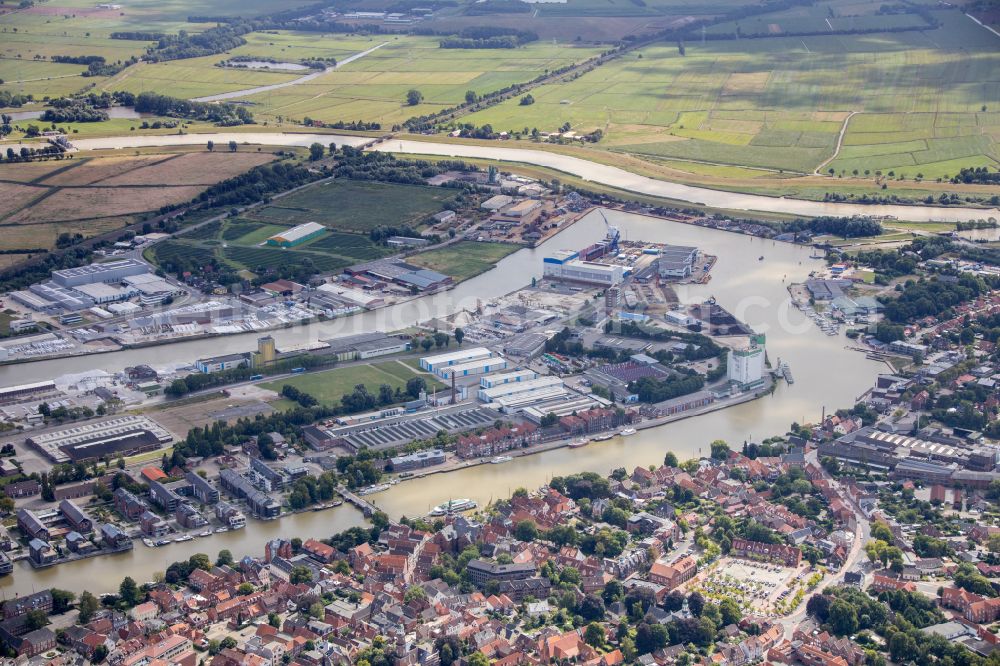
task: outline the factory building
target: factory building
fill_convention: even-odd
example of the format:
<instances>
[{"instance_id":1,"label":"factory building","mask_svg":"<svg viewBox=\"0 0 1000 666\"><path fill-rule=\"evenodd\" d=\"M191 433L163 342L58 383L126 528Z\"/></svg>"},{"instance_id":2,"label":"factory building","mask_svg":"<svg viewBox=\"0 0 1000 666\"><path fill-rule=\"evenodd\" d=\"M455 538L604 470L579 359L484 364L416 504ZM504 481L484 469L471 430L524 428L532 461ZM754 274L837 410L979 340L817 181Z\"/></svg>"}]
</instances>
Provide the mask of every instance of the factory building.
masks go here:
<instances>
[{"instance_id":1,"label":"factory building","mask_svg":"<svg viewBox=\"0 0 1000 666\"><path fill-rule=\"evenodd\" d=\"M618 265L610 265L580 260L577 252L562 250L543 259L543 277L550 279L585 283L611 287L619 284L623 281L627 271L625 267Z\"/></svg>"},{"instance_id":2,"label":"factory building","mask_svg":"<svg viewBox=\"0 0 1000 666\"><path fill-rule=\"evenodd\" d=\"M538 378L538 373L529 369L519 369L509 372L492 374L485 376L480 379L480 388L487 389L507 384L532 380Z\"/></svg>"},{"instance_id":3,"label":"factory building","mask_svg":"<svg viewBox=\"0 0 1000 666\"><path fill-rule=\"evenodd\" d=\"M420 369L438 374L441 369L451 366L465 363L477 360L490 358L494 355L488 348L480 347L463 349L458 351L420 358Z\"/></svg>"},{"instance_id":4,"label":"factory building","mask_svg":"<svg viewBox=\"0 0 1000 666\"><path fill-rule=\"evenodd\" d=\"M175 286L159 276L149 273L127 277L123 280L124 284L135 291L138 295L142 305L147 307L159 305L169 297L177 295L184 291L180 288Z\"/></svg>"},{"instance_id":5,"label":"factory building","mask_svg":"<svg viewBox=\"0 0 1000 666\"><path fill-rule=\"evenodd\" d=\"M753 335L750 340L750 345L747 349L729 350L727 360L727 379L744 389L759 386L763 383L765 360L764 336Z\"/></svg>"},{"instance_id":6,"label":"factory building","mask_svg":"<svg viewBox=\"0 0 1000 666\"><path fill-rule=\"evenodd\" d=\"M267 239L266 244L270 246L288 248L294 247L300 245L321 235L326 232L326 227L320 224L313 222L308 222L286 230Z\"/></svg>"},{"instance_id":7,"label":"factory building","mask_svg":"<svg viewBox=\"0 0 1000 666\"><path fill-rule=\"evenodd\" d=\"M561 378L553 376L545 376L518 382L505 383L486 388L481 388L478 393L478 397L482 402L492 403L504 398L509 398L515 396L535 395L542 390L547 390L554 387L563 388L564 384Z\"/></svg>"},{"instance_id":8,"label":"factory building","mask_svg":"<svg viewBox=\"0 0 1000 666\"><path fill-rule=\"evenodd\" d=\"M276 361L278 356L274 338L269 335L258 338L258 348L256 352L251 354L250 362L252 368L263 368L273 365Z\"/></svg>"},{"instance_id":9,"label":"factory building","mask_svg":"<svg viewBox=\"0 0 1000 666\"><path fill-rule=\"evenodd\" d=\"M329 345L326 349L320 350L318 353L335 355L338 360L360 360L373 358L385 355L403 352L409 350L409 341L399 337L391 336L379 331L365 333L323 341Z\"/></svg>"},{"instance_id":10,"label":"factory building","mask_svg":"<svg viewBox=\"0 0 1000 666\"><path fill-rule=\"evenodd\" d=\"M401 472L428 467L445 463L446 455L442 449L432 449L417 452L412 454L404 455L391 458L392 467L394 472Z\"/></svg>"},{"instance_id":11,"label":"factory building","mask_svg":"<svg viewBox=\"0 0 1000 666\"><path fill-rule=\"evenodd\" d=\"M206 374L218 372L247 366L249 362L248 355L243 353L238 353L202 359L198 359L195 363L195 367L201 372Z\"/></svg>"},{"instance_id":12,"label":"factory building","mask_svg":"<svg viewBox=\"0 0 1000 666\"><path fill-rule=\"evenodd\" d=\"M82 294L90 299L95 304L103 304L124 301L140 294L136 288L123 288L118 286L102 283L93 283L95 284L80 285L74 288L74 291Z\"/></svg>"},{"instance_id":13,"label":"factory building","mask_svg":"<svg viewBox=\"0 0 1000 666\"><path fill-rule=\"evenodd\" d=\"M62 287L74 287L82 285L98 283L114 283L121 282L124 278L149 273L149 265L133 259L122 259L104 263L96 263L85 266L54 271L52 275L52 282Z\"/></svg>"},{"instance_id":14,"label":"factory building","mask_svg":"<svg viewBox=\"0 0 1000 666\"><path fill-rule=\"evenodd\" d=\"M658 274L663 278L683 279L691 276L698 249L696 247L684 246L663 245L657 262Z\"/></svg>"},{"instance_id":15,"label":"factory building","mask_svg":"<svg viewBox=\"0 0 1000 666\"><path fill-rule=\"evenodd\" d=\"M0 405L13 403L21 401L39 399L43 396L57 391L56 385L52 380L0 388Z\"/></svg>"}]
</instances>

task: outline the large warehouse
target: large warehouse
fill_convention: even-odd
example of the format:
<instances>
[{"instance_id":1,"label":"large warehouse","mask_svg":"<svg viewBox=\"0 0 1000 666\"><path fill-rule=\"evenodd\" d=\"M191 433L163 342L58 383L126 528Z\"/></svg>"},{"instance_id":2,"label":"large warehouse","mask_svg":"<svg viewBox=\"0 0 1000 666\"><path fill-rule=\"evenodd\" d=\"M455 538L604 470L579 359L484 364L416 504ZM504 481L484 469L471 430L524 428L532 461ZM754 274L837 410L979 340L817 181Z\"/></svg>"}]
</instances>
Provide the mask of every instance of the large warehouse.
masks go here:
<instances>
[{"instance_id":1,"label":"large warehouse","mask_svg":"<svg viewBox=\"0 0 1000 666\"><path fill-rule=\"evenodd\" d=\"M497 356L497 357L484 358L455 364L441 368L435 373L441 378L447 380L451 380L453 376L457 378L476 376L492 373L506 369L508 364L505 358Z\"/></svg>"},{"instance_id":2,"label":"large warehouse","mask_svg":"<svg viewBox=\"0 0 1000 666\"><path fill-rule=\"evenodd\" d=\"M287 248L294 247L313 239L321 235L326 231L326 227L320 224L313 222L307 222L270 237L266 240L266 245Z\"/></svg>"},{"instance_id":3,"label":"large warehouse","mask_svg":"<svg viewBox=\"0 0 1000 666\"><path fill-rule=\"evenodd\" d=\"M421 369L437 374L441 369L446 367L483 359L491 358L494 354L489 349L482 347L477 347L426 357L422 357L419 362Z\"/></svg>"},{"instance_id":4,"label":"large warehouse","mask_svg":"<svg viewBox=\"0 0 1000 666\"><path fill-rule=\"evenodd\" d=\"M143 416L123 416L96 423L89 423L51 432L31 436L26 441L56 463L71 462L86 462L104 457L113 458L157 449L173 439L172 435L160 425Z\"/></svg>"},{"instance_id":5,"label":"large warehouse","mask_svg":"<svg viewBox=\"0 0 1000 666\"><path fill-rule=\"evenodd\" d=\"M513 396L535 395L540 391L548 392L554 387L558 387L562 392L564 385L563 380L555 376L546 376L528 380L497 385L489 388L481 388L478 393L478 398L487 403L492 403L504 398L509 398Z\"/></svg>"},{"instance_id":6,"label":"large warehouse","mask_svg":"<svg viewBox=\"0 0 1000 666\"><path fill-rule=\"evenodd\" d=\"M123 278L149 272L149 265L133 259L122 259L103 263L96 263L74 268L52 271L52 282L62 287L73 287L86 284L120 282Z\"/></svg>"}]
</instances>

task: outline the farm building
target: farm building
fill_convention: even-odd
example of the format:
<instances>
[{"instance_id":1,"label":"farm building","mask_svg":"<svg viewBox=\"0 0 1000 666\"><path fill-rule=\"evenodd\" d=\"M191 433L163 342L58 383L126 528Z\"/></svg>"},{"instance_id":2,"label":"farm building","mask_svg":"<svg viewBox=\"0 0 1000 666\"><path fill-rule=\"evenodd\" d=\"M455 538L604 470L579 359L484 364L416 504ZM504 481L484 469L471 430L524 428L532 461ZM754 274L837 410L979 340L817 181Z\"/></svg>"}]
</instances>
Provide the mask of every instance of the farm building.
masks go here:
<instances>
[{"instance_id":1,"label":"farm building","mask_svg":"<svg viewBox=\"0 0 1000 666\"><path fill-rule=\"evenodd\" d=\"M313 222L308 222L289 229L281 233L274 235L267 239L266 244L270 246L289 248L294 247L313 239L321 235L326 231L326 227L320 224Z\"/></svg>"}]
</instances>

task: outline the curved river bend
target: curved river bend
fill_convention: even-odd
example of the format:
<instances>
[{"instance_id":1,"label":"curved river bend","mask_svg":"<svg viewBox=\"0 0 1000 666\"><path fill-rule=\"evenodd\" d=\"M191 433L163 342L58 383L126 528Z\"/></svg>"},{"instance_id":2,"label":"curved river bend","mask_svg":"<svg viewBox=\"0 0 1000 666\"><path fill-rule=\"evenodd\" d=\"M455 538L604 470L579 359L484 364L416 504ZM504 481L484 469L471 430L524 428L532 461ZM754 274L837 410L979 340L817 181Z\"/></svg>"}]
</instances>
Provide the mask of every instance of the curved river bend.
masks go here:
<instances>
[{"instance_id":1,"label":"curved river bend","mask_svg":"<svg viewBox=\"0 0 1000 666\"><path fill-rule=\"evenodd\" d=\"M482 465L399 483L388 491L368 497L392 516L423 514L432 506L453 497L471 497L481 504L509 495L517 486L537 487L553 476L586 470L605 473L614 468L661 463L666 451L674 451L682 459L707 452L710 441L723 438L736 447L750 437L757 439L785 432L791 422L817 421L824 406L827 411L852 404L884 366L848 350L842 336L826 336L791 304L786 288L789 281L801 281L822 262L809 258L809 248L608 210L609 221L620 226L627 238L698 246L719 257L708 285L683 286L677 291L682 302L699 302L710 296L766 336L771 364L780 358L790 363L797 382L790 387L780 382L774 395L716 412L690 418L574 450L563 448L520 458L501 465ZM235 556L263 553L264 542L276 536L324 537L361 522L360 514L345 505L337 509L303 513L266 523L253 521L243 530L150 550L138 542L132 553L95 558L38 571L20 562L13 575L0 579L0 593L8 596L50 586L74 590L113 591L125 574L144 582L171 562L203 551L214 557L220 548L229 548ZM276 332L278 346L378 328L389 330L475 306L478 299L488 300L523 285L541 274L541 256L554 248L578 248L602 238L606 230L599 215L590 214L537 250L522 250L502 260L496 269L459 285L456 289L378 312ZM12 384L97 367L114 370L156 356L159 363L247 349L254 345L254 334L162 346L154 350L137 350L0 368L0 383Z\"/></svg>"},{"instance_id":2,"label":"curved river bend","mask_svg":"<svg viewBox=\"0 0 1000 666\"><path fill-rule=\"evenodd\" d=\"M954 222L1000 215L1000 210L952 207L944 208L929 206L871 205L810 201L722 191L657 180L614 167L575 157L545 151L484 145L465 145L391 139L376 146L376 150L401 153L491 159L510 162L517 162L551 168L589 180L632 192L725 209L794 214L808 217L865 215L888 216L915 222L934 221ZM167 145L195 145L212 140L221 145L231 140L248 143L283 146L307 146L313 142L358 145L370 140L364 137L322 134L318 135L262 132L142 136L127 136L73 141L74 146L81 150L89 150Z\"/></svg>"}]
</instances>

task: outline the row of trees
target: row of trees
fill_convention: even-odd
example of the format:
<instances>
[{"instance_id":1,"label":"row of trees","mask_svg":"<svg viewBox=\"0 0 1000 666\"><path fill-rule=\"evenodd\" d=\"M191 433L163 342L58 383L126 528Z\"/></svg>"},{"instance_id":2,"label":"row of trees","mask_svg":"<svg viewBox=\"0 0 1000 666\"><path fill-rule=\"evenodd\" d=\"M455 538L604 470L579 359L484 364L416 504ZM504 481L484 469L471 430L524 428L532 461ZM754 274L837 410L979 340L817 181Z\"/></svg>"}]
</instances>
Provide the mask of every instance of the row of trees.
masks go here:
<instances>
[{"instance_id":1,"label":"row of trees","mask_svg":"<svg viewBox=\"0 0 1000 666\"><path fill-rule=\"evenodd\" d=\"M135 97L134 105L137 112L144 113L212 122L222 126L232 126L246 124L252 124L254 120L251 112L243 106L230 104L203 103L150 92L143 92Z\"/></svg>"}]
</instances>

